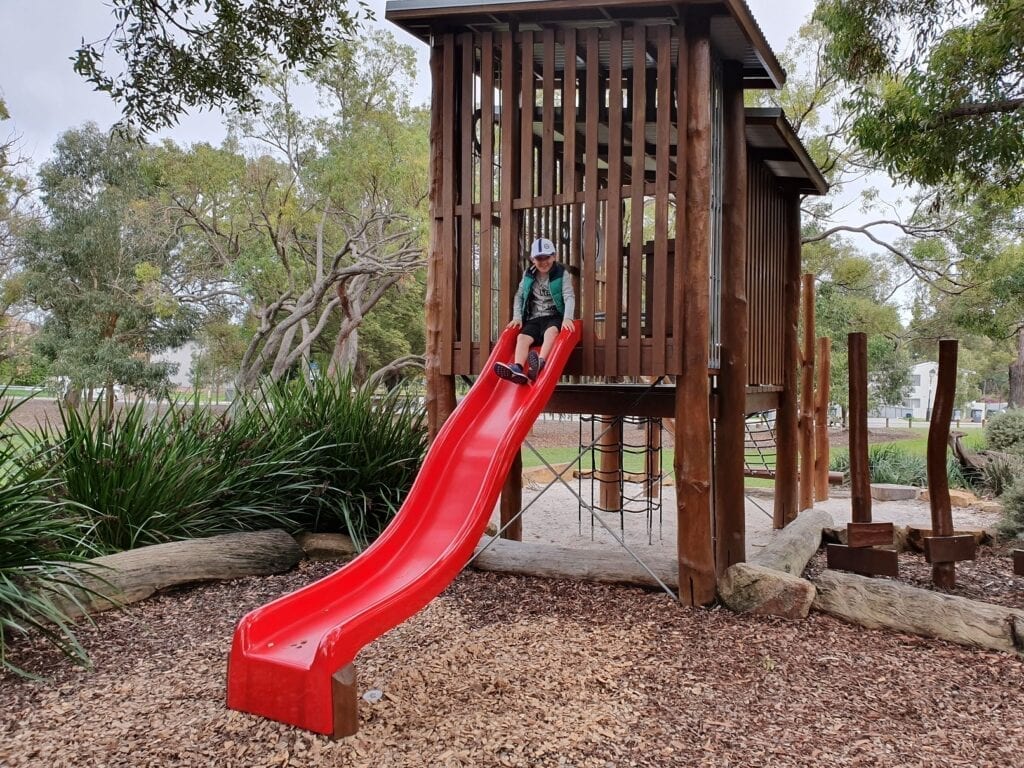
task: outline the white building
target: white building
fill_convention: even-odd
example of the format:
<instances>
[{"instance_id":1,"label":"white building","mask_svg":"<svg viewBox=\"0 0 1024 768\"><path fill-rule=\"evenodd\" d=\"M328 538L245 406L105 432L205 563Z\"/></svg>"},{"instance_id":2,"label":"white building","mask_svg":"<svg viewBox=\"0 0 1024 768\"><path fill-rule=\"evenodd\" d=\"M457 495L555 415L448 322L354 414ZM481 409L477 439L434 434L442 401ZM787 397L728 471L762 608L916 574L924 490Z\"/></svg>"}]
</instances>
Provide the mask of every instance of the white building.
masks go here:
<instances>
[{"instance_id":1,"label":"white building","mask_svg":"<svg viewBox=\"0 0 1024 768\"><path fill-rule=\"evenodd\" d=\"M926 420L930 419L935 397L935 389L938 371L938 363L934 361L929 361L915 364L910 370L910 390L902 403L902 417L906 418L909 413L916 419Z\"/></svg>"},{"instance_id":2,"label":"white building","mask_svg":"<svg viewBox=\"0 0 1024 768\"><path fill-rule=\"evenodd\" d=\"M885 406L877 409L877 416L902 419L912 416L914 420L930 420L935 399L938 370L938 362L930 361L914 365L910 372L910 391L899 406ZM969 403L963 409L955 408L952 419L974 422L984 422L990 415L1006 410L1008 404L974 401Z\"/></svg>"},{"instance_id":3,"label":"white building","mask_svg":"<svg viewBox=\"0 0 1024 768\"><path fill-rule=\"evenodd\" d=\"M199 350L198 345L192 340L179 347L151 355L152 362L167 362L177 366L176 372L172 373L169 378L172 386L181 389L191 389L192 382L193 357Z\"/></svg>"}]
</instances>

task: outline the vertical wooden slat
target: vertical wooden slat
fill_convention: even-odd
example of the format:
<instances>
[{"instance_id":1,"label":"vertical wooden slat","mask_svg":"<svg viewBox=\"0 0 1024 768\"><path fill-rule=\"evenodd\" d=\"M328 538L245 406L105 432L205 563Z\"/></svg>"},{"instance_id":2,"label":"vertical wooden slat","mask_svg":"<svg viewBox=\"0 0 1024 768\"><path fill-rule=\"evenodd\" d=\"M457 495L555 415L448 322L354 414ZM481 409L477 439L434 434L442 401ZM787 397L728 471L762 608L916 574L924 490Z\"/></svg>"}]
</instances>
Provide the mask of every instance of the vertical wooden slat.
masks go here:
<instances>
[{"instance_id":1,"label":"vertical wooden slat","mask_svg":"<svg viewBox=\"0 0 1024 768\"><path fill-rule=\"evenodd\" d=\"M868 391L867 336L863 333L850 333L848 337L849 447L851 494L851 515L853 523L870 523L872 519L867 431Z\"/></svg>"},{"instance_id":2,"label":"vertical wooden slat","mask_svg":"<svg viewBox=\"0 0 1024 768\"><path fill-rule=\"evenodd\" d=\"M675 205L675 244L673 256L672 316L673 358L670 362L670 372L676 375L683 374L683 303L686 298L686 291L684 262L687 254L685 209L688 173L686 136L687 132L689 61L687 36L683 25L679 25L673 30L678 42L675 89L677 142L676 149L676 178L674 187Z\"/></svg>"},{"instance_id":3,"label":"vertical wooden slat","mask_svg":"<svg viewBox=\"0 0 1024 768\"><path fill-rule=\"evenodd\" d=\"M935 396L931 415L927 445L927 474L933 537L950 537L954 535L947 469L947 446L955 396L958 352L958 341L953 339L940 339L939 361ZM955 562L932 562L932 579L935 586L950 589L956 585Z\"/></svg>"},{"instance_id":4,"label":"vertical wooden slat","mask_svg":"<svg viewBox=\"0 0 1024 768\"><path fill-rule=\"evenodd\" d=\"M818 375L815 408L815 500L820 501L829 499L828 477L829 463L828 413L830 384L830 361L831 339L822 336L818 341L817 366Z\"/></svg>"},{"instance_id":5,"label":"vertical wooden slat","mask_svg":"<svg viewBox=\"0 0 1024 768\"><path fill-rule=\"evenodd\" d=\"M555 29L550 27L545 29L542 34L543 60L543 90L541 160L541 203L545 206L553 205L555 179L554 136L554 97L555 75ZM550 238L552 235L552 221L548 220L547 225Z\"/></svg>"},{"instance_id":6,"label":"vertical wooden slat","mask_svg":"<svg viewBox=\"0 0 1024 768\"><path fill-rule=\"evenodd\" d=\"M798 502L797 467L798 449L798 412L797 389L799 357L797 336L799 319L801 251L800 240L800 214L798 196L794 190L785 200L786 219L784 228L781 233L785 246L785 287L783 307L784 317L782 341L784 365L783 385L776 423L777 453L773 526L779 530L796 517Z\"/></svg>"},{"instance_id":7,"label":"vertical wooden slat","mask_svg":"<svg viewBox=\"0 0 1024 768\"><path fill-rule=\"evenodd\" d=\"M802 277L801 299L803 322L803 337L801 361L800 427L800 511L813 508L814 498L814 407L813 388L815 361L814 284L814 275L806 274Z\"/></svg>"},{"instance_id":8,"label":"vertical wooden slat","mask_svg":"<svg viewBox=\"0 0 1024 768\"><path fill-rule=\"evenodd\" d=\"M564 139L562 163L562 173L563 183L562 192L566 203L575 203L577 199L577 181L576 177L577 161L576 134L577 110L577 90L576 86L577 72L577 36L575 27L565 30L564 43L564 55L563 92L562 96L563 124L562 128Z\"/></svg>"},{"instance_id":9,"label":"vertical wooden slat","mask_svg":"<svg viewBox=\"0 0 1024 768\"><path fill-rule=\"evenodd\" d=\"M451 259L454 243L452 216L453 211L452 164L453 141L450 115L453 108L453 90L451 86L451 73L454 67L453 39L451 35L443 35L431 51L432 96L430 170L431 184L430 191L431 225L426 298L426 348L425 352L426 406L429 436L433 439L455 406L455 392L450 359L452 338L451 289L453 278Z\"/></svg>"},{"instance_id":10,"label":"vertical wooden slat","mask_svg":"<svg viewBox=\"0 0 1024 768\"><path fill-rule=\"evenodd\" d=\"M738 62L729 62L724 72L723 201L723 231L729 234L722 241L721 314L721 341L719 375L719 415L715 434L716 457L714 464L715 474L716 570L720 577L730 565L745 561L745 495L744 490L747 357L746 236L747 218L747 169L742 67Z\"/></svg>"},{"instance_id":11,"label":"vertical wooden slat","mask_svg":"<svg viewBox=\"0 0 1024 768\"><path fill-rule=\"evenodd\" d=\"M519 197L525 201L531 201L534 195L534 147L533 124L535 105L535 84L533 55L534 43L534 33L530 31L521 32L521 58L520 157L520 182ZM532 219L529 236L532 237L536 222Z\"/></svg>"},{"instance_id":12,"label":"vertical wooden slat","mask_svg":"<svg viewBox=\"0 0 1024 768\"><path fill-rule=\"evenodd\" d=\"M519 84L518 47L516 43L516 31L514 27L501 35L501 165L500 209L501 220L500 243L500 291L499 302L502 324L511 319L514 295L518 282L519 258L519 236L522 218L514 205L519 194L521 149L520 144ZM500 519L505 523L521 509L522 467L521 451L512 465L503 485L500 507ZM518 534L521 541L521 530L513 526L507 534L510 538Z\"/></svg>"},{"instance_id":13,"label":"vertical wooden slat","mask_svg":"<svg viewBox=\"0 0 1024 768\"><path fill-rule=\"evenodd\" d=\"M454 372L464 374L471 374L471 355L473 319L473 285L472 277L474 268L473 207L473 156L472 123L475 106L474 50L473 34L468 32L459 34L458 40L461 56L459 72L460 87L459 100L459 147L458 234L457 268L459 339L459 353Z\"/></svg>"},{"instance_id":14,"label":"vertical wooden slat","mask_svg":"<svg viewBox=\"0 0 1024 768\"><path fill-rule=\"evenodd\" d=\"M583 236L584 247L582 259L584 269L581 301L582 337L582 374L595 375L595 328L594 319L597 303L597 286L596 279L598 254L597 237L599 218L598 187L598 136L600 79L599 38L597 29L589 28L584 33L586 52L585 91L584 189L585 221ZM608 322L605 326L607 336Z\"/></svg>"},{"instance_id":15,"label":"vertical wooden slat","mask_svg":"<svg viewBox=\"0 0 1024 768\"><path fill-rule=\"evenodd\" d=\"M514 31L510 30L501 34L502 63L501 68L501 162L500 211L501 222L499 259L500 266L500 289L499 304L501 321L506 322L511 319L514 295L518 281L520 215L513 206L519 194L518 186L520 179L519 167L520 157L519 82L518 59Z\"/></svg>"},{"instance_id":16,"label":"vertical wooden slat","mask_svg":"<svg viewBox=\"0 0 1024 768\"><path fill-rule=\"evenodd\" d=\"M480 363L488 358L491 348L491 336L493 296L492 274L493 254L494 172L495 168L494 145L494 35L488 31L481 35L481 70L480 79L481 97L480 208L481 212L480 229L480 253L479 258L481 274L480 297Z\"/></svg>"},{"instance_id":17,"label":"vertical wooden slat","mask_svg":"<svg viewBox=\"0 0 1024 768\"><path fill-rule=\"evenodd\" d=\"M711 513L711 434L708 373L710 316L709 285L711 160L711 51L707 16L695 16L688 20L689 85L687 119L686 257L683 265L684 283L692 289L674 299L683 312L683 372L677 379L675 421L676 425L675 458L678 516L679 597L685 604L702 605L714 601L716 584Z\"/></svg>"},{"instance_id":18,"label":"vertical wooden slat","mask_svg":"<svg viewBox=\"0 0 1024 768\"><path fill-rule=\"evenodd\" d=\"M641 376L643 288L642 273L644 261L644 190L646 147L644 138L646 121L646 26L638 23L632 27L633 66L630 105L632 116L630 133L631 147L631 191L629 252L627 262L627 337L629 341L627 360L627 375L635 377Z\"/></svg>"},{"instance_id":19,"label":"vertical wooden slat","mask_svg":"<svg viewBox=\"0 0 1024 768\"><path fill-rule=\"evenodd\" d=\"M669 158L671 135L671 39L669 26L660 26L656 31L657 61L656 170L655 185L655 228L653 284L648 311L653 333L653 354L651 376L661 376L667 373L666 357L668 317L670 310L668 299L668 244L669 232L668 209L670 186Z\"/></svg>"},{"instance_id":20,"label":"vertical wooden slat","mask_svg":"<svg viewBox=\"0 0 1024 768\"><path fill-rule=\"evenodd\" d=\"M609 377L622 375L618 363L618 341L621 335L622 290L622 255L623 233L622 207L623 145L623 90L622 86L623 70L623 28L619 25L614 25L609 32L610 61L609 65L608 100L609 143L607 152L608 172L608 195L605 234L605 293L604 302L606 314L604 376Z\"/></svg>"}]
</instances>

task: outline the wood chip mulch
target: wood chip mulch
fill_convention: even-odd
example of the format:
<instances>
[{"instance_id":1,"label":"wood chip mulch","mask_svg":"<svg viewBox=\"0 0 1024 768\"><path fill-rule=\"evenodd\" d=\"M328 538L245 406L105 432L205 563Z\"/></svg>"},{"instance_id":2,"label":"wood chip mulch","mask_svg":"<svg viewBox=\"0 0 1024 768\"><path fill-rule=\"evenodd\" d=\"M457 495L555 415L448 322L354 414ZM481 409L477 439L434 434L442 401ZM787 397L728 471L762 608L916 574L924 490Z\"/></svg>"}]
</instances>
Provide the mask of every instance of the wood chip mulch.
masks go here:
<instances>
[{"instance_id":1,"label":"wood chip mulch","mask_svg":"<svg viewBox=\"0 0 1024 768\"><path fill-rule=\"evenodd\" d=\"M846 625L821 614L801 622L736 616L723 609L683 609L663 595L634 589L467 572L423 612L366 648L358 659L360 691L380 691L378 703L361 703L362 728L354 738L335 742L284 725L224 709L225 667L233 626L244 612L333 570L332 563L305 563L288 574L178 590L81 625L81 636L95 664L92 670L76 669L39 645L18 639L12 661L50 678L44 683L0 675L0 765L45 767L190 766L580 766L1018 766L1024 751L1024 661L1012 656Z\"/></svg>"}]
</instances>

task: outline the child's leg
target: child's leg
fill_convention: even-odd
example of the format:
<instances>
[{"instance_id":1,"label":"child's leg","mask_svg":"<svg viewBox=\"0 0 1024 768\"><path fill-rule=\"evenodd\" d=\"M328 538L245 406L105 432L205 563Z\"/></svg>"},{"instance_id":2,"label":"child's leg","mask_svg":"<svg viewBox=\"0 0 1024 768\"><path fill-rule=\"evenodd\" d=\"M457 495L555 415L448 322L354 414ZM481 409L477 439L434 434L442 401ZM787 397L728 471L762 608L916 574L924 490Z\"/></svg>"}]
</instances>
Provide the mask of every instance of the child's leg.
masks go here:
<instances>
[{"instance_id":1,"label":"child's leg","mask_svg":"<svg viewBox=\"0 0 1024 768\"><path fill-rule=\"evenodd\" d=\"M546 360L557 337L559 332L559 329L555 327L548 327L545 331L540 352L540 358Z\"/></svg>"},{"instance_id":2,"label":"child's leg","mask_svg":"<svg viewBox=\"0 0 1024 768\"><path fill-rule=\"evenodd\" d=\"M514 362L521 366L525 366L528 354L533 341L533 337L526 334L519 334L517 338L516 347L514 358Z\"/></svg>"}]
</instances>

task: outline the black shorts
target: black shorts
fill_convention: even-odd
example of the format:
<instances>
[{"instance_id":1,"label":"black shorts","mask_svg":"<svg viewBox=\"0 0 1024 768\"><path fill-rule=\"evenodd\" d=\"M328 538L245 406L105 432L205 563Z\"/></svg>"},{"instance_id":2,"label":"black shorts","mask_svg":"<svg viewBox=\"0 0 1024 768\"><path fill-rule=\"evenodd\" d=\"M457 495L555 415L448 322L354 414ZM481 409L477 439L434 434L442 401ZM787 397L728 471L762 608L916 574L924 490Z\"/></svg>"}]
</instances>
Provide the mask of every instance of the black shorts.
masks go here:
<instances>
[{"instance_id":1,"label":"black shorts","mask_svg":"<svg viewBox=\"0 0 1024 768\"><path fill-rule=\"evenodd\" d=\"M527 335L531 337L534 345L538 345L542 343L544 334L548 328L560 329L564 318L560 315L548 315L529 319L525 321L520 331L520 335Z\"/></svg>"}]
</instances>

